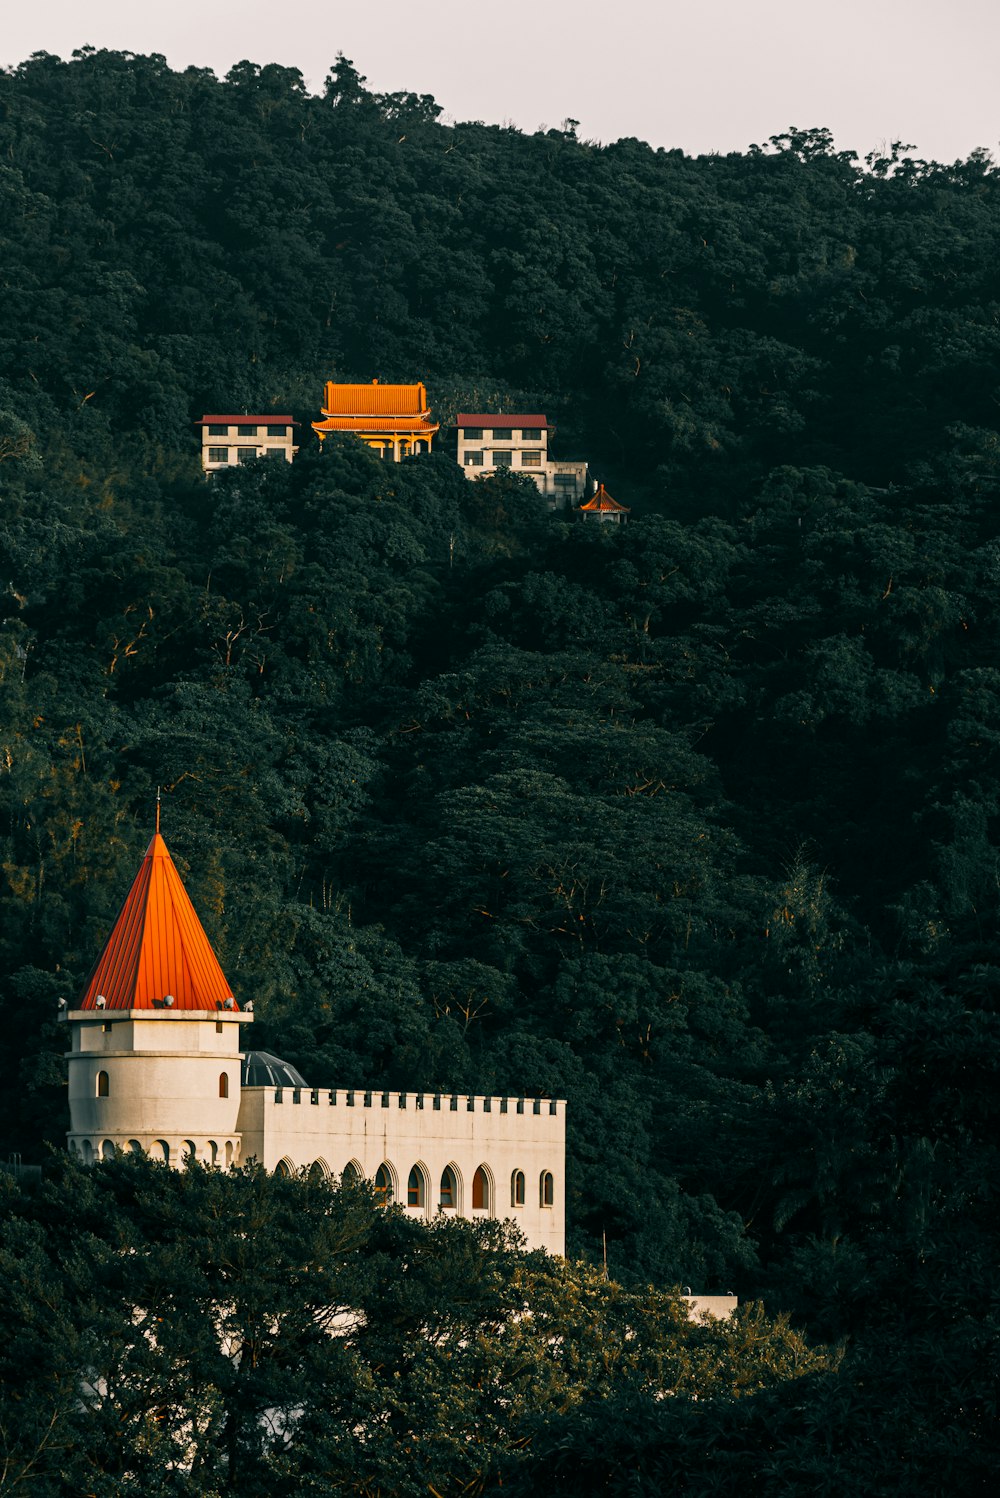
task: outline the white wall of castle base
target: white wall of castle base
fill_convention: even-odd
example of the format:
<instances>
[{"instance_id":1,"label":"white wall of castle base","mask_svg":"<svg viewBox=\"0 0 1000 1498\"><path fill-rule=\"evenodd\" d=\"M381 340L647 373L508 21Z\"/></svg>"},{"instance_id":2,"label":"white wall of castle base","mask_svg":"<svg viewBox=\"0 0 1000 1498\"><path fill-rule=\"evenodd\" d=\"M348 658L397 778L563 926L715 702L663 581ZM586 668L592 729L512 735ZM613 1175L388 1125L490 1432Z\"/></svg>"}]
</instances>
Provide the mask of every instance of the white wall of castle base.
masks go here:
<instances>
[{"instance_id":1,"label":"white wall of castle base","mask_svg":"<svg viewBox=\"0 0 1000 1498\"><path fill-rule=\"evenodd\" d=\"M318 1166L326 1174L339 1177L349 1165L371 1181L383 1164L389 1169L393 1199L414 1215L430 1219L440 1210L441 1180L447 1166L454 1171L457 1189L454 1213L469 1218L509 1218L521 1229L529 1246L562 1255L565 1251L565 1106L564 1101L445 1095L268 1088L243 1089L239 1120L243 1160L256 1159L269 1170ZM473 1179L478 1168L483 1167L489 1186L485 1207L473 1208ZM424 1205L408 1207L408 1181L414 1167L424 1182ZM513 1203L515 1173L524 1176L524 1205ZM551 1177L551 1204L544 1202L547 1176Z\"/></svg>"}]
</instances>

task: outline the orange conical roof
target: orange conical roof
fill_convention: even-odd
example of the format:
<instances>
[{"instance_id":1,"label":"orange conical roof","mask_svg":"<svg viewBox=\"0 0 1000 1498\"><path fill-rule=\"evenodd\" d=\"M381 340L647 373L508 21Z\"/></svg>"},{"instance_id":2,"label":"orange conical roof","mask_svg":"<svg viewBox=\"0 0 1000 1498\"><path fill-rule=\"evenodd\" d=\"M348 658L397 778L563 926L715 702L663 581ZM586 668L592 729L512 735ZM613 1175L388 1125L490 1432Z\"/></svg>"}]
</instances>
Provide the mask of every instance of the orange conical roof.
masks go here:
<instances>
[{"instance_id":1,"label":"orange conical roof","mask_svg":"<svg viewBox=\"0 0 1000 1498\"><path fill-rule=\"evenodd\" d=\"M165 996L172 995L174 1009L214 1011L233 994L163 840L158 831L152 839L102 953L84 989L78 1008L139 1009L162 1008ZM105 997L103 1006L95 1003L99 995Z\"/></svg>"}]
</instances>

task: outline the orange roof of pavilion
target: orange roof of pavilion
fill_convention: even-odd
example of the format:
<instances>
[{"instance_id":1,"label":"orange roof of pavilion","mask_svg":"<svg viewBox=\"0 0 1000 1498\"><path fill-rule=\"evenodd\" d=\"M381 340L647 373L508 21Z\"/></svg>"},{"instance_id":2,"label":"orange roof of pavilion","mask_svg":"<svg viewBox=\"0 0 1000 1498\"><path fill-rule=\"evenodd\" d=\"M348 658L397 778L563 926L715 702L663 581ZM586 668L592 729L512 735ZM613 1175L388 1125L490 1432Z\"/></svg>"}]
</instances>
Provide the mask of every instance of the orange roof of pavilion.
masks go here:
<instances>
[{"instance_id":1,"label":"orange roof of pavilion","mask_svg":"<svg viewBox=\"0 0 1000 1498\"><path fill-rule=\"evenodd\" d=\"M590 512L615 512L630 513L630 508L620 503L608 494L603 483L601 483L598 490L592 498L578 507L579 510Z\"/></svg>"},{"instance_id":2,"label":"orange roof of pavilion","mask_svg":"<svg viewBox=\"0 0 1000 1498\"><path fill-rule=\"evenodd\" d=\"M438 425L424 420L418 417L362 417L335 416L312 423L314 430L321 432L341 431L359 433L391 433L426 435L432 435L439 430Z\"/></svg>"},{"instance_id":3,"label":"orange roof of pavilion","mask_svg":"<svg viewBox=\"0 0 1000 1498\"><path fill-rule=\"evenodd\" d=\"M324 404L321 408L324 416L360 418L383 417L396 417L426 418L430 414L424 383L408 384L381 384L376 380L368 384L339 384L329 381L324 385Z\"/></svg>"},{"instance_id":4,"label":"orange roof of pavilion","mask_svg":"<svg viewBox=\"0 0 1000 1498\"><path fill-rule=\"evenodd\" d=\"M173 1009L215 1011L233 994L160 834L155 832L103 950L85 986L78 1007L85 1010L103 1008L118 1010L162 1008L165 996L173 996ZM104 997L105 1005L97 1006L97 997Z\"/></svg>"}]
</instances>

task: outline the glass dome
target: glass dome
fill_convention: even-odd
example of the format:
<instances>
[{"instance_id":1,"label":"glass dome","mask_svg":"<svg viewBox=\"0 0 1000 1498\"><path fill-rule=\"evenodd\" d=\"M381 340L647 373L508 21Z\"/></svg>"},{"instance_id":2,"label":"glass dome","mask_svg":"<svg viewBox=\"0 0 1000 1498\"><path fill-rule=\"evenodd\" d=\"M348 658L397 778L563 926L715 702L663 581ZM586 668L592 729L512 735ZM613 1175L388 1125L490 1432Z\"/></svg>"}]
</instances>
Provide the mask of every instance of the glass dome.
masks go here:
<instances>
[{"instance_id":1,"label":"glass dome","mask_svg":"<svg viewBox=\"0 0 1000 1498\"><path fill-rule=\"evenodd\" d=\"M243 1087L277 1087L299 1089L308 1089L309 1085L297 1070L291 1064L272 1054L264 1051L253 1050L246 1053L242 1063L241 1083Z\"/></svg>"}]
</instances>

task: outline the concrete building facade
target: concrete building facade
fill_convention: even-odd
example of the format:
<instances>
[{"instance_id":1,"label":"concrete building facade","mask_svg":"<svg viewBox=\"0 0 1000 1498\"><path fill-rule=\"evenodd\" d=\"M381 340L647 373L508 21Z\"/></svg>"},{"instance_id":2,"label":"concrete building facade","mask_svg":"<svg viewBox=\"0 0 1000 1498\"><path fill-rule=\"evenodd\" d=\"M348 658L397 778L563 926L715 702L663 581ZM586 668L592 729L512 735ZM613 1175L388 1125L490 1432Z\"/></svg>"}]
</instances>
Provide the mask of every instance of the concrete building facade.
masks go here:
<instances>
[{"instance_id":1,"label":"concrete building facade","mask_svg":"<svg viewBox=\"0 0 1000 1498\"><path fill-rule=\"evenodd\" d=\"M548 443L554 428L543 414L459 413L455 419L457 438L457 461L470 480L505 467L529 475L541 493L548 497L552 508L576 503L585 498L588 488L588 464L583 460L561 461L550 458Z\"/></svg>"},{"instance_id":2,"label":"concrete building facade","mask_svg":"<svg viewBox=\"0 0 1000 1498\"><path fill-rule=\"evenodd\" d=\"M208 473L254 461L260 458L292 462L298 451L293 435L297 424L289 414L205 414L195 425L201 429L201 459L203 470Z\"/></svg>"}]
</instances>

